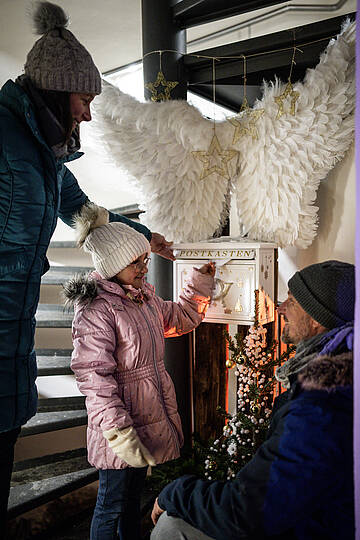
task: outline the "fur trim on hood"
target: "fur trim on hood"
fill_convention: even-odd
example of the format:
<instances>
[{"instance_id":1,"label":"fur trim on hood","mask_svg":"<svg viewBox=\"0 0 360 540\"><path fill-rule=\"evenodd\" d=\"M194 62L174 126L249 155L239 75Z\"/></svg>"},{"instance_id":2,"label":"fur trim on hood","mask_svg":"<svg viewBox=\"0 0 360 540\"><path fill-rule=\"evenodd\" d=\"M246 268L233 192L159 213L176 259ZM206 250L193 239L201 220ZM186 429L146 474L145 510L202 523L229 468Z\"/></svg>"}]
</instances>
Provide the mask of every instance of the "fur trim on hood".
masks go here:
<instances>
[{"instance_id":1,"label":"fur trim on hood","mask_svg":"<svg viewBox=\"0 0 360 540\"><path fill-rule=\"evenodd\" d=\"M353 356L352 351L335 356L321 356L311 361L299 374L298 380L304 390L325 390L329 392L333 391L337 388L352 385L353 383Z\"/></svg>"},{"instance_id":2,"label":"fur trim on hood","mask_svg":"<svg viewBox=\"0 0 360 540\"><path fill-rule=\"evenodd\" d=\"M97 282L95 279L90 277L90 272L76 275L66 283L63 286L62 295L64 299L65 308L71 309L75 304L79 303L87 305L91 303L98 295Z\"/></svg>"}]
</instances>

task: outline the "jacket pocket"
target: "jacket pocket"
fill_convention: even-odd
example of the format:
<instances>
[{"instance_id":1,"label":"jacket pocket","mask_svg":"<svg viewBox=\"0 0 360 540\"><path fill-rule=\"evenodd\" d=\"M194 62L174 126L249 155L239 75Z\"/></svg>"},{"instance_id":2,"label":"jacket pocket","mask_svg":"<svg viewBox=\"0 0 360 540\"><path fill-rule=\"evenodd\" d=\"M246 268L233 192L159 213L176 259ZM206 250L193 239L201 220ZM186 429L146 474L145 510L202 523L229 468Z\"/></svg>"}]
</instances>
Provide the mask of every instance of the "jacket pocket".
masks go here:
<instances>
[{"instance_id":1,"label":"jacket pocket","mask_svg":"<svg viewBox=\"0 0 360 540\"><path fill-rule=\"evenodd\" d=\"M39 283L29 282L29 275L33 259L24 248L10 249L0 246L0 319L1 325L6 325L9 329L13 327L14 336L19 330L15 327L21 319L30 318L34 314L36 306L35 305L36 295L39 288L40 278ZM23 340L23 335L18 333L19 339Z\"/></svg>"},{"instance_id":2,"label":"jacket pocket","mask_svg":"<svg viewBox=\"0 0 360 540\"><path fill-rule=\"evenodd\" d=\"M26 251L23 247L15 248L11 248L0 246L0 278L10 276L15 273L21 272L27 269L29 265L29 259L27 256Z\"/></svg>"},{"instance_id":3,"label":"jacket pocket","mask_svg":"<svg viewBox=\"0 0 360 540\"><path fill-rule=\"evenodd\" d=\"M124 404L126 410L128 414L132 417L132 398L128 383L127 385L126 383L122 388L122 400Z\"/></svg>"},{"instance_id":4,"label":"jacket pocket","mask_svg":"<svg viewBox=\"0 0 360 540\"><path fill-rule=\"evenodd\" d=\"M10 248L0 245L0 320L2 324L7 324L9 328L13 327L17 324L31 324L29 321L34 317L39 298L40 286L40 272L38 272L34 260L33 249L29 250L22 248ZM27 329L20 329L19 339L22 343L24 340L24 332L27 333ZM14 328L14 336L19 330ZM25 352L25 355L29 352L28 348Z\"/></svg>"}]
</instances>

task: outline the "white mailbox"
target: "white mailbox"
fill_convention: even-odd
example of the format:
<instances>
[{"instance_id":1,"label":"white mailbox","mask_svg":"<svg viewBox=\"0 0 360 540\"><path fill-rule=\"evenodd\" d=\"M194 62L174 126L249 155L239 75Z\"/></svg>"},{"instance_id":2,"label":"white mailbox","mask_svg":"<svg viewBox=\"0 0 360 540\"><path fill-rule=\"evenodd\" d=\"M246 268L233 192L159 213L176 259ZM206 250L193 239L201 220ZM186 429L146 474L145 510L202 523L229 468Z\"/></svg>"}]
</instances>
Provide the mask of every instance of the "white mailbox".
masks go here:
<instances>
[{"instance_id":1,"label":"white mailbox","mask_svg":"<svg viewBox=\"0 0 360 540\"><path fill-rule=\"evenodd\" d=\"M262 324L274 321L276 300L275 295L275 264L277 255L276 244L245 239L238 241L228 237L222 237L212 241L178 244L173 245L174 253L176 257L174 264L174 300L178 299L193 266L198 267L210 260L216 262L215 287L212 303L205 317L205 322L212 322L229 324L252 325L255 320L255 291L258 291L258 322Z\"/></svg>"}]
</instances>

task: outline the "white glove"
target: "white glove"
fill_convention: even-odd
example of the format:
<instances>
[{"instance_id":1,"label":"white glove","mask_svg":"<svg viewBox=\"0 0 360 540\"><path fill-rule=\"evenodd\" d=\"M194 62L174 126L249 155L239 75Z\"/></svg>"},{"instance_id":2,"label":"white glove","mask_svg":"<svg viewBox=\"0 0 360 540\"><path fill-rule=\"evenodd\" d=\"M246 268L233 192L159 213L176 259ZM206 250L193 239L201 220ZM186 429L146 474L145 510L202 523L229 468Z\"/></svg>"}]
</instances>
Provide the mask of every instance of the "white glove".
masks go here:
<instances>
[{"instance_id":1,"label":"white glove","mask_svg":"<svg viewBox=\"0 0 360 540\"><path fill-rule=\"evenodd\" d=\"M115 454L131 466L137 468L144 467L148 465L154 466L156 464L155 460L146 447L142 443L139 438L135 429L131 426L121 430L115 427L102 433L108 441L109 446Z\"/></svg>"}]
</instances>

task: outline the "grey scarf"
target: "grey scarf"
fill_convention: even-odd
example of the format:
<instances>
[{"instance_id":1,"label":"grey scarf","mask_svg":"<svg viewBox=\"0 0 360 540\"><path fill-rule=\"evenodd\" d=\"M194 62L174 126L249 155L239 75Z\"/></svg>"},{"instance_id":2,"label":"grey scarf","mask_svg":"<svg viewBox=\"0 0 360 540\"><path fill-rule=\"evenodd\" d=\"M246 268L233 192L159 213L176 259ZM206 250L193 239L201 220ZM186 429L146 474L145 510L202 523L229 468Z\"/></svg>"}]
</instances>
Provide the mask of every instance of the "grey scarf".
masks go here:
<instances>
[{"instance_id":1,"label":"grey scarf","mask_svg":"<svg viewBox=\"0 0 360 540\"><path fill-rule=\"evenodd\" d=\"M283 387L288 389L291 385L289 378L289 376L297 373L303 369L308 363L318 355L320 342L322 343L324 338L324 334L319 334L307 340L300 341L297 347L295 356L287 361L276 369L275 374L276 379L280 382Z\"/></svg>"},{"instance_id":2,"label":"grey scarf","mask_svg":"<svg viewBox=\"0 0 360 540\"><path fill-rule=\"evenodd\" d=\"M276 369L275 376L278 381L287 389L291 386L289 376L297 373L303 369L310 361L319 355L334 355L353 350L354 332L354 324L352 320L340 327L337 327L306 340L299 342L297 347L295 356Z\"/></svg>"}]
</instances>

